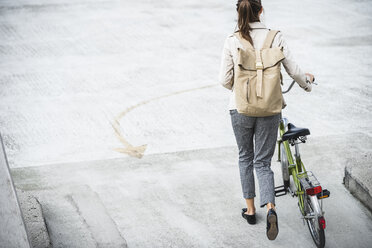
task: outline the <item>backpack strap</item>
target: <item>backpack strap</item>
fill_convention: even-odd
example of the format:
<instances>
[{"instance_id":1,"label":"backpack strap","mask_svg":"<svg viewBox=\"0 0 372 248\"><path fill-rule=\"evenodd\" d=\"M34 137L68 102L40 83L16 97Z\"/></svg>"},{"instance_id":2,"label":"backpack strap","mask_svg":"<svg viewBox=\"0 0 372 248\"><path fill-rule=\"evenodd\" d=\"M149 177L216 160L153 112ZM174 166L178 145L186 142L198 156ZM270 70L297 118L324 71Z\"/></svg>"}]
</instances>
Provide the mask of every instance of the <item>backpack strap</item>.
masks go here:
<instances>
[{"instance_id":1,"label":"backpack strap","mask_svg":"<svg viewBox=\"0 0 372 248\"><path fill-rule=\"evenodd\" d=\"M254 49L253 45L248 41L242 37L239 31L235 33L235 35L243 46L246 48Z\"/></svg>"},{"instance_id":2,"label":"backpack strap","mask_svg":"<svg viewBox=\"0 0 372 248\"><path fill-rule=\"evenodd\" d=\"M275 37L279 31L277 30L270 30L267 35L263 45L262 49L269 48L271 47Z\"/></svg>"},{"instance_id":3,"label":"backpack strap","mask_svg":"<svg viewBox=\"0 0 372 248\"><path fill-rule=\"evenodd\" d=\"M261 50L256 49L255 51L256 55L256 62L257 78L256 91L257 97L261 97L262 99L262 92L263 74L263 65L261 55Z\"/></svg>"},{"instance_id":4,"label":"backpack strap","mask_svg":"<svg viewBox=\"0 0 372 248\"><path fill-rule=\"evenodd\" d=\"M262 94L263 74L263 65L261 55L261 50L256 49L255 51L256 53L256 62L257 78L256 91L257 97L258 97L262 98ZM274 39L276 35L279 31L274 30L270 30L267 35L263 45L262 49L269 48L271 47Z\"/></svg>"}]
</instances>

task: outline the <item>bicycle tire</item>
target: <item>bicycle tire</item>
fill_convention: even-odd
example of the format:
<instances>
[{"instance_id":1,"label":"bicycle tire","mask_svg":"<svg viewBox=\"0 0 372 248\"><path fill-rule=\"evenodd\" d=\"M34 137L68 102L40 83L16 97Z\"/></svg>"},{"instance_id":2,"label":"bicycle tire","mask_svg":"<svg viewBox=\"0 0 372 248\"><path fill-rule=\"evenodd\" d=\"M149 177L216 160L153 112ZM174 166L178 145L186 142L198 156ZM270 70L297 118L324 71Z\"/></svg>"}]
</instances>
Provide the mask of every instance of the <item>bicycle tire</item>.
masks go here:
<instances>
[{"instance_id":1,"label":"bicycle tire","mask_svg":"<svg viewBox=\"0 0 372 248\"><path fill-rule=\"evenodd\" d=\"M290 185L290 177L288 168L289 164L287 156L283 143L280 144L281 158L281 165L282 175L284 187L286 190Z\"/></svg>"},{"instance_id":2,"label":"bicycle tire","mask_svg":"<svg viewBox=\"0 0 372 248\"><path fill-rule=\"evenodd\" d=\"M318 204L318 206L313 206L313 203L308 195L306 195L305 206L305 210L306 214L313 214L315 217L311 219L306 219L306 220L310 233L315 244L318 248L324 248L325 244L325 233L323 228L319 227L320 226L315 224L318 223L320 217L322 216L321 213L315 213L314 209L320 209L318 200L317 199L315 204Z\"/></svg>"}]
</instances>

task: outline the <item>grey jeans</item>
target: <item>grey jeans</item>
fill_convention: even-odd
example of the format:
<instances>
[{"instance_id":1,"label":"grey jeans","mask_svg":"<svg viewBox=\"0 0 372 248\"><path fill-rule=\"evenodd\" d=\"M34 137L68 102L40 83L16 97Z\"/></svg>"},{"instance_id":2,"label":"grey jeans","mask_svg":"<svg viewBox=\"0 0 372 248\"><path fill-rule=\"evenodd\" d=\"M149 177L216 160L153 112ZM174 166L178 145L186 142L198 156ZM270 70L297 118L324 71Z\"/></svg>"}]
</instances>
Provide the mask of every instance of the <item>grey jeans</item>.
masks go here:
<instances>
[{"instance_id":1,"label":"grey jeans","mask_svg":"<svg viewBox=\"0 0 372 248\"><path fill-rule=\"evenodd\" d=\"M265 117L251 117L239 114L235 108L234 110L230 110L231 119L234 132L239 151L239 166L243 197L247 199L255 197L255 184L253 170L255 168L260 190L260 206L262 207L269 203L275 204L274 176L271 167L271 160L274 153L281 114Z\"/></svg>"}]
</instances>

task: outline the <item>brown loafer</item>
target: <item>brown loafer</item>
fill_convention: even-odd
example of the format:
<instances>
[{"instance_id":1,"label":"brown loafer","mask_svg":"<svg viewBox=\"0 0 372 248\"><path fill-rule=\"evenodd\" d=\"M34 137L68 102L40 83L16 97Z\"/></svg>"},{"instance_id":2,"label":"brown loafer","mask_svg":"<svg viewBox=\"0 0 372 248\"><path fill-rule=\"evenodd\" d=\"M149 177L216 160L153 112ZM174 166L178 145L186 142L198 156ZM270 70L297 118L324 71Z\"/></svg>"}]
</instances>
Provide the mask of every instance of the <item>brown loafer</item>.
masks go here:
<instances>
[{"instance_id":1,"label":"brown loafer","mask_svg":"<svg viewBox=\"0 0 372 248\"><path fill-rule=\"evenodd\" d=\"M278 224L278 220L277 215L274 209L270 209L267 214L267 236L269 240L275 240L277 236L279 231Z\"/></svg>"}]
</instances>

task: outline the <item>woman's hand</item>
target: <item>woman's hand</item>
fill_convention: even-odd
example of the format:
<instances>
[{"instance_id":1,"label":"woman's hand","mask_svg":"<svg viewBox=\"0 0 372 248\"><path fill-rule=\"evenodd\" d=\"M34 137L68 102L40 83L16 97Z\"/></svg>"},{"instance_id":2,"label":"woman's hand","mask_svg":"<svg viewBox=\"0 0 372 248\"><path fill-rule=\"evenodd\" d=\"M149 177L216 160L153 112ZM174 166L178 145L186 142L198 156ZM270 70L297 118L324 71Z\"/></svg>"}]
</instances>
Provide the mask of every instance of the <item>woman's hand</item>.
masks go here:
<instances>
[{"instance_id":1,"label":"woman's hand","mask_svg":"<svg viewBox=\"0 0 372 248\"><path fill-rule=\"evenodd\" d=\"M310 83L313 83L315 78L314 79L314 75L309 73L305 73L306 76L310 78L309 79Z\"/></svg>"}]
</instances>

